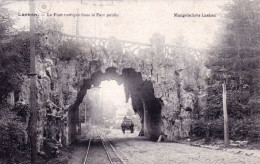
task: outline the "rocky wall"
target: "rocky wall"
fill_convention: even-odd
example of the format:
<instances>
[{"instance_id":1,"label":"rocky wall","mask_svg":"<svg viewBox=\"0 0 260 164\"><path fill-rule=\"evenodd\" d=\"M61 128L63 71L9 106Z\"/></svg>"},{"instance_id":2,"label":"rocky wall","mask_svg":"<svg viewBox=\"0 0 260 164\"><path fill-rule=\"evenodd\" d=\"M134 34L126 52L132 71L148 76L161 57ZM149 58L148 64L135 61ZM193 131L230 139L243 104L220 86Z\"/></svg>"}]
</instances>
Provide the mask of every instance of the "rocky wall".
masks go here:
<instances>
[{"instance_id":1,"label":"rocky wall","mask_svg":"<svg viewBox=\"0 0 260 164\"><path fill-rule=\"evenodd\" d=\"M70 143L69 134L69 126L74 126L70 123L75 123L76 119L69 120L69 111L78 108L84 96L84 92L81 92L84 84L94 73L100 71L105 74L106 69L113 67L120 76L124 69L130 68L140 73L143 81L149 81L152 86L154 99L157 99L160 104L160 127L159 131L167 136L167 140L171 141L190 136L193 113L194 110L201 110L206 106L207 86L205 82L207 78L207 69L203 66L203 62L195 55L184 49L180 49L168 54L167 59L165 56L164 45L165 47L164 37L158 34L154 35L151 39L151 48L140 48L137 54L131 51L126 51L119 41L113 38L108 43L105 47L98 46L94 47L83 41L80 48L80 54L69 60L61 60L57 51L60 47L54 48L47 48L54 44L49 43L54 39L48 40L51 36L47 35L42 42L42 54L37 54L37 67L38 111L38 134L39 144L40 146L45 138L50 138L66 144ZM24 77L24 82L22 86L22 91L19 97L19 101L25 103L29 103L29 81L27 77ZM133 97L133 106L137 113L143 118L143 106L139 98L135 101ZM148 107L153 108L150 101L146 101ZM71 119L78 116L74 114ZM61 40L60 43L54 45L62 45Z\"/></svg>"}]
</instances>

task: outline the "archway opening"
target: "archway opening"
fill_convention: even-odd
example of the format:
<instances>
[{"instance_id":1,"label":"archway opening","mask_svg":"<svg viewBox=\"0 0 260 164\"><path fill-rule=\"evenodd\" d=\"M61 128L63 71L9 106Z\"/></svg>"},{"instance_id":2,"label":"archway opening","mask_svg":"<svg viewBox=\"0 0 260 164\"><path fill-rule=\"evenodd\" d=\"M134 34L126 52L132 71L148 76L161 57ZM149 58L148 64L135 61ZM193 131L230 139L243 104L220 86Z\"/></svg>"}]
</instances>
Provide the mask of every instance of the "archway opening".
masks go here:
<instances>
[{"instance_id":1,"label":"archway opening","mask_svg":"<svg viewBox=\"0 0 260 164\"><path fill-rule=\"evenodd\" d=\"M130 112L131 110L139 116L140 120L140 133L139 135L148 137L152 140L157 140L161 132L161 117L162 101L154 96L154 92L153 85L151 81L143 81L142 76L140 72L136 72L134 69L130 68L123 69L121 73L115 68L113 67L106 69L105 74L100 71L93 73L89 79L85 79L81 88L78 94L77 100L74 103L69 110L69 133L70 141L76 139L75 135L81 124L80 113L80 105L84 100L85 95L91 94L92 90L96 90L96 94L100 98L93 98L96 96L91 96L94 100L96 106L94 112L98 116L92 116L90 108L86 109L85 120L90 119L94 123L104 124L105 120L108 122L112 120L119 124L120 121L120 116L112 119L108 119L104 117L105 112L104 106L107 108L122 108L117 110L121 112L121 117L124 116L124 109L126 112L128 108ZM108 105L105 106L104 99L104 92L107 92ZM114 88L117 84L119 88L117 94ZM112 126L119 127L115 124L110 126ZM126 96L121 96L124 94ZM123 93L122 88L124 91ZM118 121L115 120L119 119Z\"/></svg>"},{"instance_id":2,"label":"archway opening","mask_svg":"<svg viewBox=\"0 0 260 164\"><path fill-rule=\"evenodd\" d=\"M124 87L124 83L119 84L114 80L106 80L101 82L99 86L92 85L88 90L82 102L79 107L80 120L82 128L82 130L87 129L86 126L92 126L97 125L104 128L110 132L114 132L115 134L122 130L121 125L125 117L133 123L133 129L126 129L125 133L139 133L142 127L141 123L141 119L139 115L133 110L131 96L127 101Z\"/></svg>"}]
</instances>

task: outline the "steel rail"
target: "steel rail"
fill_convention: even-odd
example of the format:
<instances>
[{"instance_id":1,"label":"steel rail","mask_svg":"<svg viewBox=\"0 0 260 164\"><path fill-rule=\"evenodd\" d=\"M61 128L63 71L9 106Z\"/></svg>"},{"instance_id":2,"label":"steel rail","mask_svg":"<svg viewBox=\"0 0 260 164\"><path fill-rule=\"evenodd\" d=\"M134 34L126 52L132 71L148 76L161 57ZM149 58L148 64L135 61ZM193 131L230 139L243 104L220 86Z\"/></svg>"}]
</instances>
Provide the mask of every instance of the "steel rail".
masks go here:
<instances>
[{"instance_id":1,"label":"steel rail","mask_svg":"<svg viewBox=\"0 0 260 164\"><path fill-rule=\"evenodd\" d=\"M102 143L108 157L111 164L114 164L112 160L110 155L109 154L104 142L104 138L103 140L104 136L103 135L103 139L100 133L101 129L99 126L99 131L98 132Z\"/></svg>"},{"instance_id":2,"label":"steel rail","mask_svg":"<svg viewBox=\"0 0 260 164\"><path fill-rule=\"evenodd\" d=\"M117 153L115 149L111 143L110 144L110 140L104 135L101 135L100 131L101 131L100 127L98 128L99 130L97 131L103 146L105 150L107 156L111 164L114 164L119 162L123 164L125 164L124 159L123 161L121 157L120 159L120 157ZM84 160L83 164L87 164L88 157L90 149L92 139L90 137L89 142L86 154ZM109 153L107 146L108 146L112 149L109 150L112 151L117 159L119 159L119 161L115 162L113 162L111 155ZM105 142L106 143L109 145L106 146Z\"/></svg>"},{"instance_id":3,"label":"steel rail","mask_svg":"<svg viewBox=\"0 0 260 164\"><path fill-rule=\"evenodd\" d=\"M88 155L90 148L91 143L91 139L90 137L89 142L87 152L85 156L83 164L86 164L88 156Z\"/></svg>"},{"instance_id":4,"label":"steel rail","mask_svg":"<svg viewBox=\"0 0 260 164\"><path fill-rule=\"evenodd\" d=\"M111 164L115 164L114 163L111 158L111 156L110 156L106 147L102 138L103 137L99 137L101 138L101 141L103 145L107 155Z\"/></svg>"},{"instance_id":5,"label":"steel rail","mask_svg":"<svg viewBox=\"0 0 260 164\"><path fill-rule=\"evenodd\" d=\"M108 143L112 150L115 154L116 156L120 161L121 162L124 164L125 164L124 160L122 160L122 159L117 153L115 149L111 143L110 143L109 139L105 136L103 136L103 140L106 140L107 144ZM113 160L112 163L113 164L114 164Z\"/></svg>"}]
</instances>

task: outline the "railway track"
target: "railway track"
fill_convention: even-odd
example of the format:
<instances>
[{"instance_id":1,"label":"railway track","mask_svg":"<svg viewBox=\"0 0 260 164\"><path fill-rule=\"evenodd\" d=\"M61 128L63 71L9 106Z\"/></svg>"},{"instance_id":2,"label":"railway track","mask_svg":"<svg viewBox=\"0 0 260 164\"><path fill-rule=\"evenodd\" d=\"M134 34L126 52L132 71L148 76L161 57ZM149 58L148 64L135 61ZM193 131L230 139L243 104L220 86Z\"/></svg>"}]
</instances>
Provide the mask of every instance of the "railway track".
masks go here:
<instances>
[{"instance_id":1,"label":"railway track","mask_svg":"<svg viewBox=\"0 0 260 164\"><path fill-rule=\"evenodd\" d=\"M115 149L107 137L103 135L100 135L99 138L90 139L88 143L88 146L86 154L84 159L83 164L90 164L101 163L120 164L125 164L125 162L120 158Z\"/></svg>"}]
</instances>

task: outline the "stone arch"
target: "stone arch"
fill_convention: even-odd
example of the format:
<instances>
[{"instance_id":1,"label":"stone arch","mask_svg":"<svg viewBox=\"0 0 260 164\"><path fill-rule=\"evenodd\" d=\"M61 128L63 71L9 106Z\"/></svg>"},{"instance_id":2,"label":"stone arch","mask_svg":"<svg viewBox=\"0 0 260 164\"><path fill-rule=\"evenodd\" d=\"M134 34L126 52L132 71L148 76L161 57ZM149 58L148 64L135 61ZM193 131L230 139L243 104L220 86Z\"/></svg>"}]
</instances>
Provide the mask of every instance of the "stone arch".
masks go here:
<instances>
[{"instance_id":1,"label":"stone arch","mask_svg":"<svg viewBox=\"0 0 260 164\"><path fill-rule=\"evenodd\" d=\"M75 138L77 132L76 127L79 121L78 114L79 106L82 102L84 97L86 94L88 89L90 89L92 85L99 85L102 81L107 80L116 80L120 84L124 83L125 87L126 95L132 98L132 105L135 112L140 116L143 127L141 133L146 136L153 140L157 139L161 133L160 127L161 125L161 112L163 104L163 101L155 97L154 92L153 85L151 81L145 80L142 79L142 75L140 72L136 72L134 68L125 68L121 71L114 67L108 67L103 74L101 70L94 71L90 77L91 78L84 79L81 88L78 93L76 101L69 107L68 114L68 122L69 126L68 133L69 142L72 142ZM94 68L99 68L96 62L97 66Z\"/></svg>"},{"instance_id":2,"label":"stone arch","mask_svg":"<svg viewBox=\"0 0 260 164\"><path fill-rule=\"evenodd\" d=\"M38 83L39 119L38 137L39 143L46 139L43 135L43 131L44 125L48 122L47 115L51 115L53 119L60 118L60 125L51 125L60 129L61 141L63 145L70 144L72 137L68 133L77 129L74 127L68 127L77 123L76 117L77 113L70 111L77 111L78 106L82 101L87 89L91 87L92 82L91 78L100 73L105 73L109 70L123 76L126 72L131 73L131 71L137 76L141 77L142 84L153 89L152 94L147 93L147 98L144 102L136 97L133 97L139 100L132 106L136 109L142 109L145 107L152 110L150 102L154 103L154 106L161 106L158 131L165 135L167 141L175 141L179 138L184 138L189 137L194 111L200 112L207 106L207 77L207 69L201 61L194 58L194 55L190 54L193 50L189 48L182 48L166 44L163 36L157 35L151 37L150 44L139 43L106 38L97 38L97 39L81 37L82 44L77 47L83 52L69 60L64 61L59 58L57 52L53 51L46 53L44 58L37 56ZM22 91L19 95L18 102L29 103L28 92L29 94L29 79L25 76L22 87ZM64 35L63 40L74 38L73 36ZM158 134L150 133L152 137ZM42 42L43 46L49 42ZM48 127L45 133L51 130ZM55 134L50 136L55 139ZM48 109L49 102L51 110ZM154 125L146 125L148 127ZM144 113L140 112L141 116Z\"/></svg>"}]
</instances>

